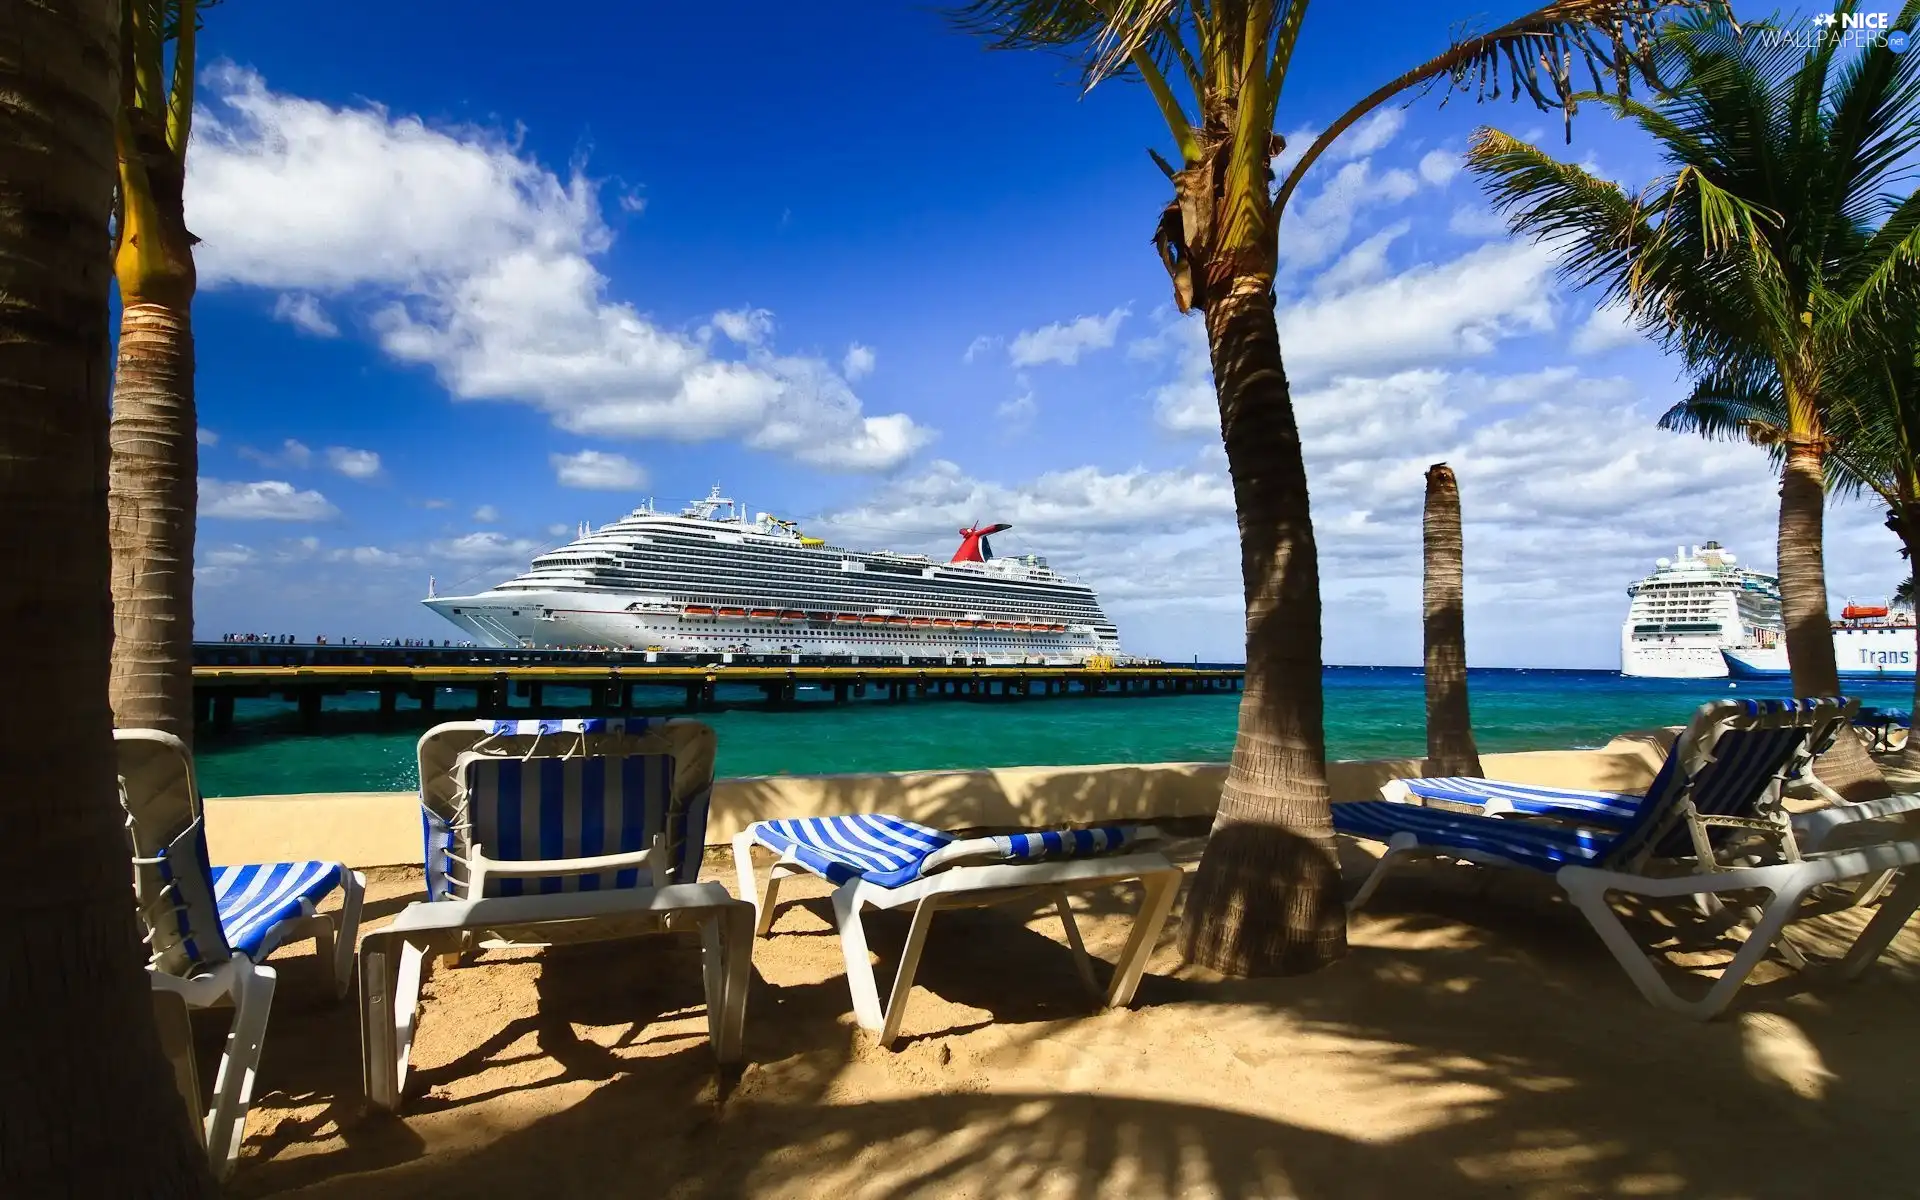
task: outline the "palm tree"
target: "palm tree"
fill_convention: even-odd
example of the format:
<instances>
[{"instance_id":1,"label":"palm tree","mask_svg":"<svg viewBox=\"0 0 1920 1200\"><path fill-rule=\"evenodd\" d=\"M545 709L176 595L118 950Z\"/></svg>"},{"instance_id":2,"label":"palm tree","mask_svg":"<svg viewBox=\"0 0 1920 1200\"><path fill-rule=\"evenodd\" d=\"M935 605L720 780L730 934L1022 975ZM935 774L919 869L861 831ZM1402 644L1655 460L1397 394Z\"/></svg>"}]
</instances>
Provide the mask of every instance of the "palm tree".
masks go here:
<instances>
[{"instance_id":1,"label":"palm tree","mask_svg":"<svg viewBox=\"0 0 1920 1200\"><path fill-rule=\"evenodd\" d=\"M960 27L984 36L992 49L1053 49L1080 61L1087 86L1124 74L1144 81L1170 133L1179 165L1152 154L1173 187L1153 238L1181 311L1203 313L1240 533L1248 668L1232 760L1212 833L1187 902L1183 950L1188 960L1233 974L1271 974L1313 969L1345 953L1345 929L1327 793L1321 683L1321 606L1306 474L1274 317L1278 232L1288 199L1309 167L1351 124L1396 95L1440 80L1486 97L1511 93L1571 114L1575 60L1625 86L1651 62L1642 50L1668 5L1660 0L1560 0L1486 34L1464 38L1445 53L1387 82L1327 127L1274 192L1271 162L1285 145L1276 132L1277 109L1309 0L972 0L954 14Z\"/></svg>"},{"instance_id":2,"label":"palm tree","mask_svg":"<svg viewBox=\"0 0 1920 1200\"><path fill-rule=\"evenodd\" d=\"M116 795L107 690L110 636L105 489L109 263L106 237L114 185L113 122L117 71L116 0L2 0L0 9L0 234L0 562L0 680L0 964L0 1020L8 1059L0 1076L0 1195L210 1196L211 1180L158 1041L130 897L128 854Z\"/></svg>"},{"instance_id":3,"label":"palm tree","mask_svg":"<svg viewBox=\"0 0 1920 1200\"><path fill-rule=\"evenodd\" d=\"M192 120L197 0L125 0L121 21L121 93L116 130L119 176L114 266L123 308L113 395L109 499L115 621L111 701L118 724L164 729L191 743L193 724L191 659L197 459L193 340L190 313L196 282L191 235L185 227L183 204L185 157Z\"/></svg>"},{"instance_id":4,"label":"palm tree","mask_svg":"<svg viewBox=\"0 0 1920 1200\"><path fill-rule=\"evenodd\" d=\"M1838 692L1823 561L1823 487L1832 447L1831 414L1839 402L1841 365L1862 325L1908 259L1920 203L1895 191L1920 140L1920 56L1904 56L1881 44L1842 62L1831 38L1807 50L1775 31L1741 30L1722 17L1702 16L1671 28L1661 42L1659 70L1673 89L1651 104L1619 96L1593 96L1652 135L1674 171L1637 196L1492 128L1477 132L1468 159L1513 227L1562 245L1566 275L1627 306L1642 329L1680 357L1702 396L1752 397L1776 389L1783 421L1748 429L1778 449L1781 469L1778 558L1793 689L1802 696ZM1885 782L1856 739L1844 736L1821 762L1822 777L1852 799L1884 794ZM1686 404L1666 418L1669 428L1715 428L1690 422ZM1909 0L1895 24L1904 29L1920 18L1920 0Z\"/></svg>"},{"instance_id":5,"label":"palm tree","mask_svg":"<svg viewBox=\"0 0 1920 1200\"><path fill-rule=\"evenodd\" d=\"M1435 777L1483 774L1472 731L1467 681L1463 603L1463 546L1459 492L1455 475L1445 462L1433 465L1426 474L1426 501L1423 519L1423 621L1427 743L1426 776Z\"/></svg>"}]
</instances>

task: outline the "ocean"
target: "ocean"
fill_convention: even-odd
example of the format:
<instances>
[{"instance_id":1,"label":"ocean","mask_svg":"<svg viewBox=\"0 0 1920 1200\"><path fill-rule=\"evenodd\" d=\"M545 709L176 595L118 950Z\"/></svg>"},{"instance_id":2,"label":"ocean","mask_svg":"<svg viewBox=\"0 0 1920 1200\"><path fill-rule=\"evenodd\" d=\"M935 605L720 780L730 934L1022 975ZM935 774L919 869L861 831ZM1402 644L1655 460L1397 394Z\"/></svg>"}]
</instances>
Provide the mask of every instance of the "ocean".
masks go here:
<instances>
[{"instance_id":1,"label":"ocean","mask_svg":"<svg viewBox=\"0 0 1920 1200\"><path fill-rule=\"evenodd\" d=\"M797 707L775 713L758 708L758 689L721 687L717 699L739 706L700 715L719 733L718 772L732 776L1168 761L1225 761L1231 753L1239 696L1231 695L1088 697L986 701L930 700L890 704L875 697L834 707L826 690L803 690ZM373 694L329 698L319 733L302 734L293 705L265 700L239 700L231 732L197 738L196 757L202 789L209 797L339 791L410 791L418 787L413 745L431 721L405 706L392 726L380 726ZM1482 753L1598 746L1622 730L1684 723L1697 704L1724 696L1778 696L1780 685L1756 681L1635 679L1600 671L1474 669L1468 674L1476 738ZM1425 752L1423 674L1414 667L1328 667L1324 676L1328 756L1339 759L1416 756ZM1913 695L1910 681L1849 685L1864 704L1907 708ZM552 704L586 704L587 691L548 687ZM461 713L441 711L434 720L461 719Z\"/></svg>"}]
</instances>

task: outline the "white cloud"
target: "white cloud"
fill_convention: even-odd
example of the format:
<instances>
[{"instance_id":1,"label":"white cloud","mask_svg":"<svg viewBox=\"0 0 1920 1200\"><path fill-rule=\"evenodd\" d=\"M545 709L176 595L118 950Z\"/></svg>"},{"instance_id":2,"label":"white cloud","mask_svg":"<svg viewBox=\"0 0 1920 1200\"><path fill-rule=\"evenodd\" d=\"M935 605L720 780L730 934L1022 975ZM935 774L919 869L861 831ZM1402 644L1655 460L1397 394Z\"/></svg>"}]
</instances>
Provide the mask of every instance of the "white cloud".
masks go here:
<instances>
[{"instance_id":1,"label":"white cloud","mask_svg":"<svg viewBox=\"0 0 1920 1200\"><path fill-rule=\"evenodd\" d=\"M1001 338L984 335L980 335L972 339L962 357L962 361L967 364L972 364L980 355L990 352L998 347L1001 343Z\"/></svg>"},{"instance_id":2,"label":"white cloud","mask_svg":"<svg viewBox=\"0 0 1920 1200\"><path fill-rule=\"evenodd\" d=\"M855 382L869 374L875 369L876 357L873 348L857 343L849 345L842 362L842 373L849 382Z\"/></svg>"},{"instance_id":3,"label":"white cloud","mask_svg":"<svg viewBox=\"0 0 1920 1200\"><path fill-rule=\"evenodd\" d=\"M564 487L594 490L629 490L644 486L647 476L640 466L618 454L587 449L571 455L551 454L549 460L555 472L557 482Z\"/></svg>"},{"instance_id":4,"label":"white cloud","mask_svg":"<svg viewBox=\"0 0 1920 1200\"><path fill-rule=\"evenodd\" d=\"M995 416L1003 434L1015 434L1023 432L1030 427L1038 411L1038 404L1029 380L1023 374L1016 381L1021 390L1018 394L996 406Z\"/></svg>"},{"instance_id":5,"label":"white cloud","mask_svg":"<svg viewBox=\"0 0 1920 1200\"><path fill-rule=\"evenodd\" d=\"M1509 233L1506 222L1500 215L1484 205L1468 204L1455 207L1448 224L1448 231L1460 237L1479 239L1503 238Z\"/></svg>"},{"instance_id":6,"label":"white cloud","mask_svg":"<svg viewBox=\"0 0 1920 1200\"><path fill-rule=\"evenodd\" d=\"M1575 333L1569 344L1571 351L1581 354L1593 354L1641 342L1642 335L1633 323L1628 309L1625 305L1611 304L1597 307Z\"/></svg>"},{"instance_id":7,"label":"white cloud","mask_svg":"<svg viewBox=\"0 0 1920 1200\"><path fill-rule=\"evenodd\" d=\"M277 297L272 312L274 319L290 324L312 335L328 338L339 336L340 330L315 295L304 293L283 293Z\"/></svg>"},{"instance_id":8,"label":"white cloud","mask_svg":"<svg viewBox=\"0 0 1920 1200\"><path fill-rule=\"evenodd\" d=\"M205 427L199 427L196 431L196 443L202 447L211 447L217 445L220 440L218 433Z\"/></svg>"},{"instance_id":9,"label":"white cloud","mask_svg":"<svg viewBox=\"0 0 1920 1200\"><path fill-rule=\"evenodd\" d=\"M1401 203L1416 194L1421 186L1420 176L1400 167L1377 173L1367 158L1343 164L1318 191L1308 196L1303 186L1290 200L1280 226L1279 254L1287 265L1296 269L1313 267L1332 259L1348 241L1357 217L1368 208Z\"/></svg>"},{"instance_id":10,"label":"white cloud","mask_svg":"<svg viewBox=\"0 0 1920 1200\"><path fill-rule=\"evenodd\" d=\"M476 522L485 524L499 521L499 512L493 505L482 505L473 512L472 519Z\"/></svg>"},{"instance_id":11,"label":"white cloud","mask_svg":"<svg viewBox=\"0 0 1920 1200\"><path fill-rule=\"evenodd\" d=\"M251 520L315 521L329 519L339 512L319 491L300 491L285 481L230 482L202 476L198 481L198 512L205 517Z\"/></svg>"},{"instance_id":12,"label":"white cloud","mask_svg":"<svg viewBox=\"0 0 1920 1200\"><path fill-rule=\"evenodd\" d=\"M279 451L264 451L248 446L239 447L238 455L265 467L283 467L304 469L311 465L313 454L312 449L297 440L289 438L284 441Z\"/></svg>"},{"instance_id":13,"label":"white cloud","mask_svg":"<svg viewBox=\"0 0 1920 1200\"><path fill-rule=\"evenodd\" d=\"M743 309L739 310L723 310L714 314L712 326L734 342L748 346L758 346L764 344L772 335L774 326L772 313L764 309Z\"/></svg>"},{"instance_id":14,"label":"white cloud","mask_svg":"<svg viewBox=\"0 0 1920 1200\"><path fill-rule=\"evenodd\" d=\"M419 501L420 506L427 509L432 510L444 509L450 507L451 503L449 500L442 498L430 498Z\"/></svg>"},{"instance_id":15,"label":"white cloud","mask_svg":"<svg viewBox=\"0 0 1920 1200\"><path fill-rule=\"evenodd\" d=\"M217 568L237 567L256 561L257 555L251 547L238 543L220 547L212 547L196 552L196 559L207 566Z\"/></svg>"},{"instance_id":16,"label":"white cloud","mask_svg":"<svg viewBox=\"0 0 1920 1200\"><path fill-rule=\"evenodd\" d=\"M187 188L188 219L205 240L196 254L204 286L243 285L374 301L370 322L383 348L397 360L429 366L456 399L530 403L571 433L694 441L727 437L828 470L889 470L933 437L905 414L867 415L847 380L819 359L780 355L769 345L773 318L762 308L717 313L712 323L739 357L721 357L713 336L661 328L632 304L608 298L609 282L593 262L611 243L594 183L577 171L564 181L497 134L471 128L437 128L374 105L342 108L273 91L253 72L222 63L209 68Z\"/></svg>"},{"instance_id":17,"label":"white cloud","mask_svg":"<svg viewBox=\"0 0 1920 1200\"><path fill-rule=\"evenodd\" d=\"M524 565L525 561L544 547L529 539L511 538L496 531L475 532L453 538L436 541L429 544L427 553L434 558L461 563L494 565L508 563Z\"/></svg>"},{"instance_id":18,"label":"white cloud","mask_svg":"<svg viewBox=\"0 0 1920 1200\"><path fill-rule=\"evenodd\" d=\"M1463 165L1459 154L1443 149L1434 149L1423 156L1418 165L1418 173L1424 181L1437 187L1445 187L1459 172Z\"/></svg>"},{"instance_id":19,"label":"white cloud","mask_svg":"<svg viewBox=\"0 0 1920 1200\"><path fill-rule=\"evenodd\" d=\"M1337 162L1350 161L1368 157L1391 143L1404 127L1408 114L1404 107L1380 108L1347 129L1329 148L1325 158ZM1306 145L1319 135L1315 133L1306 138Z\"/></svg>"},{"instance_id":20,"label":"white cloud","mask_svg":"<svg viewBox=\"0 0 1920 1200\"><path fill-rule=\"evenodd\" d=\"M359 546L333 550L328 554L329 561L349 563L360 566L373 567L384 567L419 566L422 560L412 555L372 546Z\"/></svg>"},{"instance_id":21,"label":"white cloud","mask_svg":"<svg viewBox=\"0 0 1920 1200\"><path fill-rule=\"evenodd\" d=\"M575 532L574 528L563 523L554 523L547 526L547 533L554 538L571 538Z\"/></svg>"},{"instance_id":22,"label":"white cloud","mask_svg":"<svg viewBox=\"0 0 1920 1200\"><path fill-rule=\"evenodd\" d=\"M1410 222L1400 221L1385 228L1359 243L1313 280L1313 289L1318 292L1338 292L1378 280L1386 274L1388 253L1393 243L1410 231Z\"/></svg>"},{"instance_id":23,"label":"white cloud","mask_svg":"<svg viewBox=\"0 0 1920 1200\"><path fill-rule=\"evenodd\" d=\"M1070 366L1075 365L1083 354L1111 347L1116 339L1118 329L1131 310L1123 306L1101 316L1081 316L1070 322L1058 322L1035 329L1023 331L1014 337L1008 347L1011 362L1016 368L1049 363Z\"/></svg>"},{"instance_id":24,"label":"white cloud","mask_svg":"<svg viewBox=\"0 0 1920 1200\"><path fill-rule=\"evenodd\" d=\"M337 472L355 480L366 480L378 477L383 469L378 452L341 446L328 447L326 452L329 466Z\"/></svg>"}]
</instances>

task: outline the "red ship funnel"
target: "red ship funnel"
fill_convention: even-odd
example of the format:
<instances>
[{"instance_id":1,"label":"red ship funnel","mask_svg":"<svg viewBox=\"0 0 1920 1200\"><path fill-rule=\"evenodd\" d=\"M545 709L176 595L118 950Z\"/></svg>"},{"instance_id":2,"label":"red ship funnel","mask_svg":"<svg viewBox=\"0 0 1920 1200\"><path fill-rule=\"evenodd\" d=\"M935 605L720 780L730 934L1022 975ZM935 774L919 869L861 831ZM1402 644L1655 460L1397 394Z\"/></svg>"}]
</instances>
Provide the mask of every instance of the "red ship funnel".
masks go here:
<instances>
[{"instance_id":1,"label":"red ship funnel","mask_svg":"<svg viewBox=\"0 0 1920 1200\"><path fill-rule=\"evenodd\" d=\"M962 542L950 561L955 563L964 562L983 562L992 557L990 543L986 540L988 535L1010 529L1011 525L1002 523L959 530Z\"/></svg>"}]
</instances>

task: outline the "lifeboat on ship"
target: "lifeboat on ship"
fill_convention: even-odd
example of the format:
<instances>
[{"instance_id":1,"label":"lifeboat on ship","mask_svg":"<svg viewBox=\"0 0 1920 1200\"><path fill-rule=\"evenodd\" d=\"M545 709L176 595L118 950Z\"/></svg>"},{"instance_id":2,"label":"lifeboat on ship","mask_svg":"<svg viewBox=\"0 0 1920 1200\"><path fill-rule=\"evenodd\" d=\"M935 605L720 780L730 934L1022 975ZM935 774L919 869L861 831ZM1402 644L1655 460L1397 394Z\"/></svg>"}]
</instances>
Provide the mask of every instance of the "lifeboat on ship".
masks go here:
<instances>
[{"instance_id":1,"label":"lifeboat on ship","mask_svg":"<svg viewBox=\"0 0 1920 1200\"><path fill-rule=\"evenodd\" d=\"M950 629L955 627L956 622L948 618L933 618L931 622L933 628Z\"/></svg>"},{"instance_id":2,"label":"lifeboat on ship","mask_svg":"<svg viewBox=\"0 0 1920 1200\"><path fill-rule=\"evenodd\" d=\"M952 624L955 628L964 629L971 629L976 627L979 623L969 619L961 618L953 621Z\"/></svg>"},{"instance_id":3,"label":"lifeboat on ship","mask_svg":"<svg viewBox=\"0 0 1920 1200\"><path fill-rule=\"evenodd\" d=\"M858 614L846 613L836 613L832 618L835 623L844 624L858 624L860 620Z\"/></svg>"},{"instance_id":4,"label":"lifeboat on ship","mask_svg":"<svg viewBox=\"0 0 1920 1200\"><path fill-rule=\"evenodd\" d=\"M715 610L715 615L721 618L741 618L746 616L746 610L741 608L723 607Z\"/></svg>"},{"instance_id":5,"label":"lifeboat on ship","mask_svg":"<svg viewBox=\"0 0 1920 1200\"><path fill-rule=\"evenodd\" d=\"M779 610L768 608L751 609L749 614L753 619L768 620L778 619L780 615Z\"/></svg>"},{"instance_id":6,"label":"lifeboat on ship","mask_svg":"<svg viewBox=\"0 0 1920 1200\"><path fill-rule=\"evenodd\" d=\"M1841 616L1845 620L1852 620L1886 618L1889 613L1888 607L1883 605L1860 605L1849 603L1843 608Z\"/></svg>"},{"instance_id":7,"label":"lifeboat on ship","mask_svg":"<svg viewBox=\"0 0 1920 1200\"><path fill-rule=\"evenodd\" d=\"M911 624L909 618L902 616L892 616L887 619L888 626L906 627Z\"/></svg>"},{"instance_id":8,"label":"lifeboat on ship","mask_svg":"<svg viewBox=\"0 0 1920 1200\"><path fill-rule=\"evenodd\" d=\"M784 622L797 622L805 620L807 614L801 610L794 610L791 609L780 612L779 619Z\"/></svg>"},{"instance_id":9,"label":"lifeboat on ship","mask_svg":"<svg viewBox=\"0 0 1920 1200\"><path fill-rule=\"evenodd\" d=\"M1011 630L1015 628L1014 623L1003 621L993 621L990 626L993 630Z\"/></svg>"},{"instance_id":10,"label":"lifeboat on ship","mask_svg":"<svg viewBox=\"0 0 1920 1200\"><path fill-rule=\"evenodd\" d=\"M923 617L915 617L910 619L909 623L912 628L926 628L932 623L929 618Z\"/></svg>"},{"instance_id":11,"label":"lifeboat on ship","mask_svg":"<svg viewBox=\"0 0 1920 1200\"><path fill-rule=\"evenodd\" d=\"M1013 628L1017 631L1024 632L1032 632L1041 629L1042 627L1031 623L1023 622L1019 622L1014 624Z\"/></svg>"},{"instance_id":12,"label":"lifeboat on ship","mask_svg":"<svg viewBox=\"0 0 1920 1200\"><path fill-rule=\"evenodd\" d=\"M697 605L686 605L681 612L684 617L701 618L709 618L715 616L715 610L711 606Z\"/></svg>"},{"instance_id":13,"label":"lifeboat on ship","mask_svg":"<svg viewBox=\"0 0 1920 1200\"><path fill-rule=\"evenodd\" d=\"M868 625L881 625L886 623L887 618L878 614L866 614L860 618L861 622Z\"/></svg>"}]
</instances>

